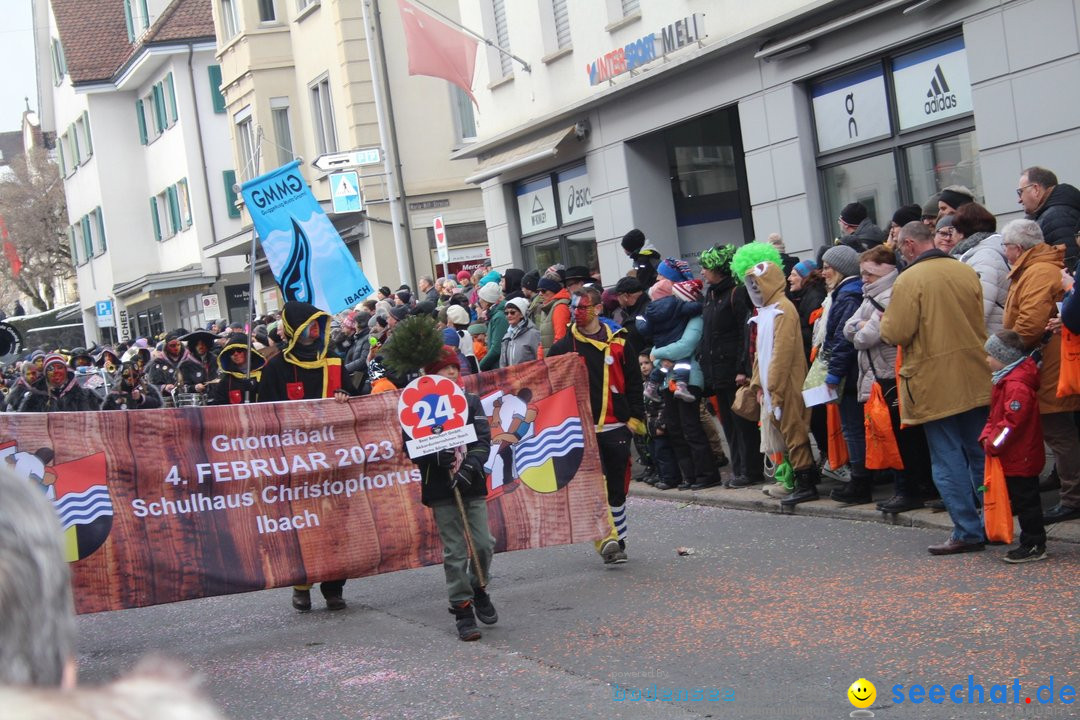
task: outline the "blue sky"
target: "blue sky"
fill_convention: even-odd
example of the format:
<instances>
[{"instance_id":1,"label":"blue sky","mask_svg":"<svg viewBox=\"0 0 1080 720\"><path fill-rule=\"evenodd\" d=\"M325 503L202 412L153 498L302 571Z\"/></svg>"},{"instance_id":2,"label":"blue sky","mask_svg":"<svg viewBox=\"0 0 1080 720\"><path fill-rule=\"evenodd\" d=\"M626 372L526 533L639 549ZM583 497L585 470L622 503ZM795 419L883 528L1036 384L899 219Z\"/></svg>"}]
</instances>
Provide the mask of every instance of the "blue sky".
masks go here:
<instances>
[{"instance_id":1,"label":"blue sky","mask_svg":"<svg viewBox=\"0 0 1080 720\"><path fill-rule=\"evenodd\" d=\"M30 0L0 0L0 18L4 19L0 27L0 68L4 68L4 77L0 84L0 131L20 130L22 113L26 106L23 97L30 97L30 109L37 110L37 97L35 73L31 5Z\"/></svg>"}]
</instances>

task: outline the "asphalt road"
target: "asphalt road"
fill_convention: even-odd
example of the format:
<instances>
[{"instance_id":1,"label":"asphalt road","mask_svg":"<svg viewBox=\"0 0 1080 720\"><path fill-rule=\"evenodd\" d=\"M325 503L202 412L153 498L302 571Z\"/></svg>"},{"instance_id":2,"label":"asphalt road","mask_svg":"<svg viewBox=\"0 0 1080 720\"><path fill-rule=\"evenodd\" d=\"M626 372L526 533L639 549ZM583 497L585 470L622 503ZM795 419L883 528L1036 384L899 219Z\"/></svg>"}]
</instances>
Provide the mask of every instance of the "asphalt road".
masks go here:
<instances>
[{"instance_id":1,"label":"asphalt road","mask_svg":"<svg viewBox=\"0 0 1080 720\"><path fill-rule=\"evenodd\" d=\"M605 568L590 546L571 546L498 555L490 588L501 619L477 644L457 641L438 567L351 581L345 587L348 611L328 613L315 592L316 610L305 616L291 611L287 588L79 618L80 682L97 683L113 679L150 651L181 659L205 677L209 695L234 720L373 718L845 718L853 709L845 692L861 676L876 684L877 698L870 710L879 718L1080 718L1080 702L1060 704L1062 686L1080 687L1080 546L1066 542L1050 546L1051 560L1016 567L1001 562L1003 546L968 555L934 558L924 548L943 539L940 531L813 517L776 515L632 498L628 565ZM966 701L970 674L984 689L985 704L911 704L910 686L963 685L956 696ZM650 691L696 687L728 700L664 702L613 699L619 692ZM1020 680L1019 705L990 705L993 684L1006 684L1012 703L1014 678ZM1040 705L1035 692L1053 678L1056 704ZM896 702L892 687L903 685L904 702ZM677 556L680 546L694 548L693 555Z\"/></svg>"}]
</instances>

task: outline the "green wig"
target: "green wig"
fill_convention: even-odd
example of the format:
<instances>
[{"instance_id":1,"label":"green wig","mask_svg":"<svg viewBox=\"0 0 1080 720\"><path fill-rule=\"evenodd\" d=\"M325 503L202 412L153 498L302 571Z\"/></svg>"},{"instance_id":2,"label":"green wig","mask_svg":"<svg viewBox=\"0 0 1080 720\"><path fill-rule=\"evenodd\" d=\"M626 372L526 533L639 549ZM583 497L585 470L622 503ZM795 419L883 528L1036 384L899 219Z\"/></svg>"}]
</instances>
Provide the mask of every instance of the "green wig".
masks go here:
<instances>
[{"instance_id":1,"label":"green wig","mask_svg":"<svg viewBox=\"0 0 1080 720\"><path fill-rule=\"evenodd\" d=\"M702 252L699 257L699 263L703 269L730 274L730 265L736 249L733 245L717 245Z\"/></svg>"},{"instance_id":2,"label":"green wig","mask_svg":"<svg viewBox=\"0 0 1080 720\"><path fill-rule=\"evenodd\" d=\"M775 247L768 243L754 241L743 246L736 251L731 263L731 273L738 283L743 283L745 274L749 269L762 262L771 262L782 269L782 261L779 253Z\"/></svg>"}]
</instances>

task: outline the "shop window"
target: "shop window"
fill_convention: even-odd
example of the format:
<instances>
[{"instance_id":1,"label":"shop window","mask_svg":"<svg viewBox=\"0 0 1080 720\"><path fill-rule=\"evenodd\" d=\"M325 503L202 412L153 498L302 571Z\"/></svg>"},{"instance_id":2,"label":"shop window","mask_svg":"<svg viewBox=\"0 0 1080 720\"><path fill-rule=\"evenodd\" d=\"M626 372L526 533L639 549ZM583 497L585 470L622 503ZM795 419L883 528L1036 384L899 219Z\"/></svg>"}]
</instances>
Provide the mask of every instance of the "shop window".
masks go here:
<instances>
[{"instance_id":1,"label":"shop window","mask_svg":"<svg viewBox=\"0 0 1080 720\"><path fill-rule=\"evenodd\" d=\"M906 168L913 199L928 198L943 188L952 185L963 185L975 191L977 197L981 197L981 178L979 168L975 132L964 132L953 136L906 148Z\"/></svg>"},{"instance_id":2,"label":"shop window","mask_svg":"<svg viewBox=\"0 0 1080 720\"><path fill-rule=\"evenodd\" d=\"M840 231L838 224L841 209L849 203L858 201L867 207L870 219L880 226L889 219L894 211L901 205L893 154L887 153L827 168L823 171L824 185L830 231L828 238L839 237Z\"/></svg>"}]
</instances>

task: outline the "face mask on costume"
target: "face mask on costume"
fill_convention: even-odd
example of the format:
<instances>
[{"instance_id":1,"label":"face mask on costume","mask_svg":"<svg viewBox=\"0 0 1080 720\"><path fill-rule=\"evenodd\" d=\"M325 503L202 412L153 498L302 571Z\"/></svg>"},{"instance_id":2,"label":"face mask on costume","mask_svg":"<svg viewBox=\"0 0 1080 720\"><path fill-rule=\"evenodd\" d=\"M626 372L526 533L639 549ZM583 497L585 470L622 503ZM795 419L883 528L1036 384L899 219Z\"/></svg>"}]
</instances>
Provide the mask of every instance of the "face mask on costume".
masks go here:
<instances>
[{"instance_id":1,"label":"face mask on costume","mask_svg":"<svg viewBox=\"0 0 1080 720\"><path fill-rule=\"evenodd\" d=\"M748 293L755 307L761 307L765 304L762 291L755 278L751 275L746 277L745 282Z\"/></svg>"},{"instance_id":2,"label":"face mask on costume","mask_svg":"<svg viewBox=\"0 0 1080 720\"><path fill-rule=\"evenodd\" d=\"M55 387L59 387L65 383L67 379L67 368L63 365L59 363L51 363L46 370L46 376L49 384Z\"/></svg>"},{"instance_id":3,"label":"face mask on costume","mask_svg":"<svg viewBox=\"0 0 1080 720\"><path fill-rule=\"evenodd\" d=\"M299 341L303 344L308 344L317 340L320 336L320 328L317 322L313 322L306 326L300 335Z\"/></svg>"},{"instance_id":4,"label":"face mask on costume","mask_svg":"<svg viewBox=\"0 0 1080 720\"><path fill-rule=\"evenodd\" d=\"M181 342L177 340L172 340L174 341L169 341L166 345L166 352L170 355L178 355L182 350L182 346Z\"/></svg>"}]
</instances>

